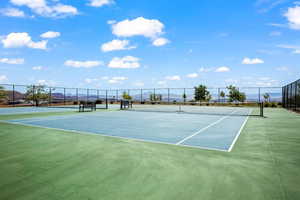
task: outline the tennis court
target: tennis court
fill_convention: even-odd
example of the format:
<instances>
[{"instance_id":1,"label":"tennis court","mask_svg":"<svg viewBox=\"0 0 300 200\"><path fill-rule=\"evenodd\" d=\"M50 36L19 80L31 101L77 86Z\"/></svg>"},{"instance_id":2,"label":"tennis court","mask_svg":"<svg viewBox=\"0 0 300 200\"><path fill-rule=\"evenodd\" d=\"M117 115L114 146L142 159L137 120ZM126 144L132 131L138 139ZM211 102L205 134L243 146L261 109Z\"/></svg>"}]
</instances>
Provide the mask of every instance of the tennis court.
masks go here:
<instances>
[{"instance_id":1,"label":"tennis court","mask_svg":"<svg viewBox=\"0 0 300 200\"><path fill-rule=\"evenodd\" d=\"M181 112L152 112L142 111L138 112L124 111L114 111L87 113L75 113L71 115L63 116L52 116L35 118L8 120L8 122L26 125L58 129L83 133L90 133L123 138L161 143L194 147L225 151L231 151L240 133L248 118L248 115L241 115L241 113L250 113L252 109L244 108L227 108L225 113L221 115L215 113L193 114ZM217 108L209 108L213 111L218 112ZM169 105L168 109L172 108Z\"/></svg>"}]
</instances>

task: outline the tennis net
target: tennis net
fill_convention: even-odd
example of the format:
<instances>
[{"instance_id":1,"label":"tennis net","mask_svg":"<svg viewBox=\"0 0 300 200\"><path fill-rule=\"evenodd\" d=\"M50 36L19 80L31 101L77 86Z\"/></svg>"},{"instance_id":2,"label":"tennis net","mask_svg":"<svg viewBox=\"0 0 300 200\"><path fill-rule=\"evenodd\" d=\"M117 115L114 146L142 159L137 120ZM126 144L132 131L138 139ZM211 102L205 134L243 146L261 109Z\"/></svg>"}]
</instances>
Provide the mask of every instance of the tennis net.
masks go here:
<instances>
[{"instance_id":1,"label":"tennis net","mask_svg":"<svg viewBox=\"0 0 300 200\"><path fill-rule=\"evenodd\" d=\"M263 117L263 103L203 103L183 104L177 103L167 104L154 102L147 104L142 104L137 102L127 101L122 100L121 103L121 110L131 111L150 112L174 113L194 114L213 115L221 115L244 116L259 116Z\"/></svg>"}]
</instances>

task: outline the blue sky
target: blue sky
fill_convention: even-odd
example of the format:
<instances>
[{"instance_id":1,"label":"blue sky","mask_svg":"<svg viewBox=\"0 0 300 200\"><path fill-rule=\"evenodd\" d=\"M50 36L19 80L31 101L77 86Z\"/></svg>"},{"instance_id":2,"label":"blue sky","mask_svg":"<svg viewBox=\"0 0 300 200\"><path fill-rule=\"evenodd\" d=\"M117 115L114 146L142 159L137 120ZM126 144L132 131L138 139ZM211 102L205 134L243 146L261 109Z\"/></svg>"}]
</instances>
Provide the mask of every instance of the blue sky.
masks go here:
<instances>
[{"instance_id":1,"label":"blue sky","mask_svg":"<svg viewBox=\"0 0 300 200\"><path fill-rule=\"evenodd\" d=\"M183 1L175 0L171 1L163 0L58 0L0 0L0 83L31 84L43 84L70 87L113 88L191 87L200 84L204 84L210 87L225 86L231 84L239 86L280 86L300 78L300 3L296 1L282 0L233 0L229 1L219 0L205 0L201 1L189 0Z\"/></svg>"}]
</instances>

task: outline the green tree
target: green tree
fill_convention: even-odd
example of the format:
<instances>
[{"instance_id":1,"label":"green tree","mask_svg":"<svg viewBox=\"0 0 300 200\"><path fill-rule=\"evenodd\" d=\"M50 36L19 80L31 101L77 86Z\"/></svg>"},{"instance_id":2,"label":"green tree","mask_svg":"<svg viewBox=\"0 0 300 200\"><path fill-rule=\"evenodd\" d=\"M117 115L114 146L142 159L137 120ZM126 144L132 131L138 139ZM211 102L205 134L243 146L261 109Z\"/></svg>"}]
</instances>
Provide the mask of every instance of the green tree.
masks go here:
<instances>
[{"instance_id":1,"label":"green tree","mask_svg":"<svg viewBox=\"0 0 300 200\"><path fill-rule=\"evenodd\" d=\"M211 98L209 91L208 91L206 86L202 85L200 85L195 87L194 86L195 92L194 97L196 101L209 101Z\"/></svg>"},{"instance_id":2,"label":"green tree","mask_svg":"<svg viewBox=\"0 0 300 200\"><path fill-rule=\"evenodd\" d=\"M225 94L222 90L220 93L220 97L222 98L223 102L225 102Z\"/></svg>"},{"instance_id":3,"label":"green tree","mask_svg":"<svg viewBox=\"0 0 300 200\"><path fill-rule=\"evenodd\" d=\"M150 97L150 101L161 101L162 99L162 95L160 94L150 94L149 99Z\"/></svg>"},{"instance_id":4,"label":"green tree","mask_svg":"<svg viewBox=\"0 0 300 200\"><path fill-rule=\"evenodd\" d=\"M128 93L124 92L123 93L122 95L123 99L127 100L131 100L132 98Z\"/></svg>"},{"instance_id":5,"label":"green tree","mask_svg":"<svg viewBox=\"0 0 300 200\"><path fill-rule=\"evenodd\" d=\"M235 86L233 86L231 85L226 88L229 90L229 94L227 95L229 99L229 102L233 102L237 101L240 102L244 102L246 100L246 96L245 93L240 92Z\"/></svg>"},{"instance_id":6,"label":"green tree","mask_svg":"<svg viewBox=\"0 0 300 200\"><path fill-rule=\"evenodd\" d=\"M6 100L7 100L7 94L4 87L2 86L0 86L0 102L2 102Z\"/></svg>"},{"instance_id":7,"label":"green tree","mask_svg":"<svg viewBox=\"0 0 300 200\"><path fill-rule=\"evenodd\" d=\"M263 93L263 97L265 100L265 102L269 102L270 97L269 93L265 93L264 95Z\"/></svg>"},{"instance_id":8,"label":"green tree","mask_svg":"<svg viewBox=\"0 0 300 200\"><path fill-rule=\"evenodd\" d=\"M45 87L46 86L37 85L39 86L32 85L27 87L26 96L26 100L29 100L34 102L36 106L39 106L41 101L44 101L49 100L49 95L46 90Z\"/></svg>"}]
</instances>

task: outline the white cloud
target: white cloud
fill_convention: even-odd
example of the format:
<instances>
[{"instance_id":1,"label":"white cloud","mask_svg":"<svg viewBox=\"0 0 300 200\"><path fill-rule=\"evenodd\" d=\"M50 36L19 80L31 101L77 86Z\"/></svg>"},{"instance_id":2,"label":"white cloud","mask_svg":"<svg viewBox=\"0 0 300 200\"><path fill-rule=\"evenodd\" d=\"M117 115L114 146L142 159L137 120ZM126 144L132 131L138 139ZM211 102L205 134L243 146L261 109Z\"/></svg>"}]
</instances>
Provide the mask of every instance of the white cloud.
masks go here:
<instances>
[{"instance_id":1,"label":"white cloud","mask_svg":"<svg viewBox=\"0 0 300 200\"><path fill-rule=\"evenodd\" d=\"M225 82L228 83L233 84L237 84L238 82L238 80L230 78L229 79L225 79Z\"/></svg>"},{"instance_id":2,"label":"white cloud","mask_svg":"<svg viewBox=\"0 0 300 200\"><path fill-rule=\"evenodd\" d=\"M132 85L139 87L143 87L144 86L144 82L138 81L136 82Z\"/></svg>"},{"instance_id":3,"label":"white cloud","mask_svg":"<svg viewBox=\"0 0 300 200\"><path fill-rule=\"evenodd\" d=\"M86 77L85 82L89 84L95 82L99 81L99 79L95 78L87 78Z\"/></svg>"},{"instance_id":4,"label":"white cloud","mask_svg":"<svg viewBox=\"0 0 300 200\"><path fill-rule=\"evenodd\" d=\"M166 85L168 83L165 81L158 81L157 84L160 85Z\"/></svg>"},{"instance_id":5,"label":"white cloud","mask_svg":"<svg viewBox=\"0 0 300 200\"><path fill-rule=\"evenodd\" d=\"M109 20L108 19L107 24L111 25L116 23L116 20Z\"/></svg>"},{"instance_id":6,"label":"white cloud","mask_svg":"<svg viewBox=\"0 0 300 200\"><path fill-rule=\"evenodd\" d=\"M109 5L114 3L114 1L112 0L88 0L91 2L87 5L89 5L93 7L101 7L105 5Z\"/></svg>"},{"instance_id":7,"label":"white cloud","mask_svg":"<svg viewBox=\"0 0 300 200\"><path fill-rule=\"evenodd\" d=\"M292 49L293 50L292 53L295 54L300 54L300 46L290 45L277 45L277 47L287 49Z\"/></svg>"},{"instance_id":8,"label":"white cloud","mask_svg":"<svg viewBox=\"0 0 300 200\"><path fill-rule=\"evenodd\" d=\"M284 24L272 23L270 23L266 25L276 27L283 28L287 26Z\"/></svg>"},{"instance_id":9,"label":"white cloud","mask_svg":"<svg viewBox=\"0 0 300 200\"><path fill-rule=\"evenodd\" d=\"M267 87L278 86L278 83L280 83L276 80L271 79L268 77L262 77L258 79L259 80L254 83L256 86L264 87Z\"/></svg>"},{"instance_id":10,"label":"white cloud","mask_svg":"<svg viewBox=\"0 0 300 200\"><path fill-rule=\"evenodd\" d=\"M120 57L115 57L109 62L108 67L111 68L121 68L125 69L125 68L129 69L133 69L138 68L140 67L139 58L138 58L131 56L124 56L126 57L118 58Z\"/></svg>"},{"instance_id":11,"label":"white cloud","mask_svg":"<svg viewBox=\"0 0 300 200\"><path fill-rule=\"evenodd\" d=\"M245 57L242 62L242 64L261 64L265 62L261 59L257 58L253 58L253 59Z\"/></svg>"},{"instance_id":12,"label":"white cloud","mask_svg":"<svg viewBox=\"0 0 300 200\"><path fill-rule=\"evenodd\" d=\"M57 83L51 80L37 80L36 83L38 85L42 85L53 86L57 85L55 84Z\"/></svg>"},{"instance_id":13,"label":"white cloud","mask_svg":"<svg viewBox=\"0 0 300 200\"><path fill-rule=\"evenodd\" d=\"M271 31L269 35L272 36L281 36L281 32L277 31L272 31L272 33Z\"/></svg>"},{"instance_id":14,"label":"white cloud","mask_svg":"<svg viewBox=\"0 0 300 200\"><path fill-rule=\"evenodd\" d=\"M176 81L181 80L181 77L177 75L172 75L174 76L166 76L165 79L167 80Z\"/></svg>"},{"instance_id":15,"label":"white cloud","mask_svg":"<svg viewBox=\"0 0 300 200\"><path fill-rule=\"evenodd\" d=\"M30 42L28 45L29 48L38 49L43 49L43 50L47 49L47 42L49 41L42 40L44 41L34 42Z\"/></svg>"},{"instance_id":16,"label":"white cloud","mask_svg":"<svg viewBox=\"0 0 300 200\"><path fill-rule=\"evenodd\" d=\"M31 68L34 70L37 71L43 70L45 68L42 66L35 66Z\"/></svg>"},{"instance_id":17,"label":"white cloud","mask_svg":"<svg viewBox=\"0 0 300 200\"><path fill-rule=\"evenodd\" d=\"M74 7L69 5L57 4L59 5L57 5L53 7L52 8L54 13L55 14L53 15L58 17L64 15L62 16L71 15L77 15L78 13L77 8Z\"/></svg>"},{"instance_id":18,"label":"white cloud","mask_svg":"<svg viewBox=\"0 0 300 200\"><path fill-rule=\"evenodd\" d=\"M8 79L5 75L0 75L0 82L4 82L9 80Z\"/></svg>"},{"instance_id":19,"label":"white cloud","mask_svg":"<svg viewBox=\"0 0 300 200\"><path fill-rule=\"evenodd\" d=\"M297 49L292 53L296 54L300 54L300 49Z\"/></svg>"},{"instance_id":20,"label":"white cloud","mask_svg":"<svg viewBox=\"0 0 300 200\"><path fill-rule=\"evenodd\" d=\"M257 79L259 79L259 80L263 81L267 81L271 79L270 77L261 77Z\"/></svg>"},{"instance_id":21,"label":"white cloud","mask_svg":"<svg viewBox=\"0 0 300 200\"><path fill-rule=\"evenodd\" d=\"M129 78L125 77L113 77L107 81L109 82L107 83L114 84L121 83Z\"/></svg>"},{"instance_id":22,"label":"white cloud","mask_svg":"<svg viewBox=\"0 0 300 200\"><path fill-rule=\"evenodd\" d=\"M24 64L24 59L22 58L0 58L0 63L9 64Z\"/></svg>"},{"instance_id":23,"label":"white cloud","mask_svg":"<svg viewBox=\"0 0 300 200\"><path fill-rule=\"evenodd\" d=\"M55 38L60 36L60 32L59 32L50 31L46 32L40 35L40 37L45 38Z\"/></svg>"},{"instance_id":24,"label":"white cloud","mask_svg":"<svg viewBox=\"0 0 300 200\"><path fill-rule=\"evenodd\" d=\"M20 17L25 17L25 16L24 12L18 9L14 8L8 8L0 10L0 13L5 16L12 17L18 17L22 18Z\"/></svg>"},{"instance_id":25,"label":"white cloud","mask_svg":"<svg viewBox=\"0 0 300 200\"><path fill-rule=\"evenodd\" d=\"M217 72L226 72L230 71L230 68L226 66L221 66L223 67L219 67L214 71Z\"/></svg>"},{"instance_id":26,"label":"white cloud","mask_svg":"<svg viewBox=\"0 0 300 200\"><path fill-rule=\"evenodd\" d=\"M288 8L287 12L285 13L284 14L284 15L287 19L289 23L289 26L291 29L300 30L300 6L296 5L297 6Z\"/></svg>"},{"instance_id":27,"label":"white cloud","mask_svg":"<svg viewBox=\"0 0 300 200\"><path fill-rule=\"evenodd\" d=\"M199 70L200 74L202 72L207 72L212 71L212 68L207 68L201 67Z\"/></svg>"},{"instance_id":28,"label":"white cloud","mask_svg":"<svg viewBox=\"0 0 300 200\"><path fill-rule=\"evenodd\" d=\"M78 68L89 68L96 67L104 64L103 63L102 61L78 61L72 60L68 60L66 61L65 61L64 65L71 67Z\"/></svg>"},{"instance_id":29,"label":"white cloud","mask_svg":"<svg viewBox=\"0 0 300 200\"><path fill-rule=\"evenodd\" d=\"M46 17L64 17L78 14L77 8L74 7L69 5L65 5L60 3L56 3L59 1L51 1L49 2L53 5L48 5L46 0L10 0L10 1L13 5L20 6L25 6L31 9L32 11L33 12L39 15Z\"/></svg>"},{"instance_id":30,"label":"white cloud","mask_svg":"<svg viewBox=\"0 0 300 200\"><path fill-rule=\"evenodd\" d=\"M196 73L191 73L186 75L188 76L186 77L191 78L197 78L199 75Z\"/></svg>"},{"instance_id":31,"label":"white cloud","mask_svg":"<svg viewBox=\"0 0 300 200\"><path fill-rule=\"evenodd\" d=\"M284 66L280 66L282 67L277 67L276 70L279 71L288 71L288 67Z\"/></svg>"},{"instance_id":32,"label":"white cloud","mask_svg":"<svg viewBox=\"0 0 300 200\"><path fill-rule=\"evenodd\" d=\"M116 40L113 40L109 42L102 44L101 49L104 52L114 51L119 50L128 50L136 48L136 46L129 46L129 41L127 40L120 40L114 39Z\"/></svg>"},{"instance_id":33,"label":"white cloud","mask_svg":"<svg viewBox=\"0 0 300 200\"><path fill-rule=\"evenodd\" d=\"M1 42L3 43L4 48L15 48L26 47L30 48L41 49L45 50L47 47L47 41L43 40L44 41L35 42L34 43L28 33L24 32L22 33L11 33L6 36Z\"/></svg>"},{"instance_id":34,"label":"white cloud","mask_svg":"<svg viewBox=\"0 0 300 200\"><path fill-rule=\"evenodd\" d=\"M155 46L163 46L167 44L168 42L169 44L169 40L165 38L158 38L154 40L152 44Z\"/></svg>"},{"instance_id":35,"label":"white cloud","mask_svg":"<svg viewBox=\"0 0 300 200\"><path fill-rule=\"evenodd\" d=\"M159 35L163 34L164 24L159 21L160 20L152 19L146 19L142 17L138 17L138 18L131 20L126 19L126 20L121 21L112 25L112 31L114 35L121 37L122 37L143 36L148 38L152 38L154 39L158 37Z\"/></svg>"},{"instance_id":36,"label":"white cloud","mask_svg":"<svg viewBox=\"0 0 300 200\"><path fill-rule=\"evenodd\" d=\"M110 78L108 76L104 76L100 78L103 80L108 80Z\"/></svg>"}]
</instances>

